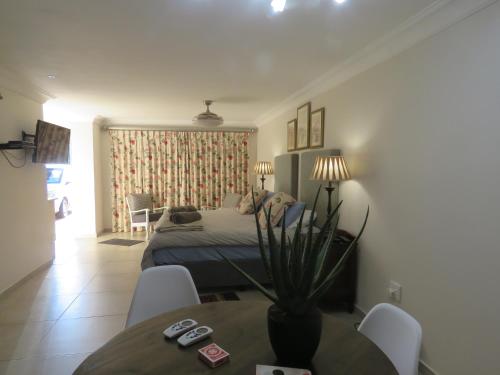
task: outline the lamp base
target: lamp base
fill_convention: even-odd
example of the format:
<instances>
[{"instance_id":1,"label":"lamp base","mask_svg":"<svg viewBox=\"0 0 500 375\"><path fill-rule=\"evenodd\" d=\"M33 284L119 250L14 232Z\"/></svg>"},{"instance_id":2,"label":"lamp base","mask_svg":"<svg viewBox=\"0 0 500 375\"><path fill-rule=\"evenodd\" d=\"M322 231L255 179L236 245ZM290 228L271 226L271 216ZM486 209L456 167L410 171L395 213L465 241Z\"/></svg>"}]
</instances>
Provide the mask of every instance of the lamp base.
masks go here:
<instances>
[{"instance_id":1,"label":"lamp base","mask_svg":"<svg viewBox=\"0 0 500 375\"><path fill-rule=\"evenodd\" d=\"M261 189L264 190L264 188L265 184L264 186L265 178L263 174L261 178L260 177L261 183Z\"/></svg>"},{"instance_id":2,"label":"lamp base","mask_svg":"<svg viewBox=\"0 0 500 375\"><path fill-rule=\"evenodd\" d=\"M325 187L326 192L327 190L328 198L327 214L329 217L332 211L331 198L332 193L335 189L332 182L330 181L328 186Z\"/></svg>"}]
</instances>

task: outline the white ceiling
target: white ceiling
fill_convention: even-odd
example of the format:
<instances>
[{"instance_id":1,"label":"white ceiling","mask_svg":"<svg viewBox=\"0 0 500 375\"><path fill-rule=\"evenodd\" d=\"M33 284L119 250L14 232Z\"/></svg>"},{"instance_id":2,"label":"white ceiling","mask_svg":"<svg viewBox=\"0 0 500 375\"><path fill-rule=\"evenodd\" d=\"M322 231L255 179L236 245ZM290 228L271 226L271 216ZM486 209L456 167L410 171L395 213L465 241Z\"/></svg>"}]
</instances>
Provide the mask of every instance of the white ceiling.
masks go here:
<instances>
[{"instance_id":1,"label":"white ceiling","mask_svg":"<svg viewBox=\"0 0 500 375\"><path fill-rule=\"evenodd\" d=\"M269 0L0 0L0 65L17 73L56 97L70 109L101 115L118 124L159 124L182 125L203 110L202 100L208 98L217 100L212 109L225 118L228 124L248 124L292 94L365 46L387 33L435 0L347 0L341 7L332 0L288 0L285 12L272 14ZM46 77L53 73L58 77L52 81Z\"/></svg>"}]
</instances>

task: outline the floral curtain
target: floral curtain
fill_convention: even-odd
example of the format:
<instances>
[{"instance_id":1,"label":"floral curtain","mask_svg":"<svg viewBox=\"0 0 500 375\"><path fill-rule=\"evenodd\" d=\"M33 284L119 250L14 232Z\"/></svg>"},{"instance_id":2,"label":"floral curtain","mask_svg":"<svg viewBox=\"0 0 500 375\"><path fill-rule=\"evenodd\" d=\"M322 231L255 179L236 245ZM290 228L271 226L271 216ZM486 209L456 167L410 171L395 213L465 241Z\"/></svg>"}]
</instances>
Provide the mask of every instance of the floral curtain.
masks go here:
<instances>
[{"instance_id":1,"label":"floral curtain","mask_svg":"<svg viewBox=\"0 0 500 375\"><path fill-rule=\"evenodd\" d=\"M110 130L111 151L113 231L127 231L129 227L129 215L125 197L131 193L151 193L156 207L191 204L197 207L208 206L220 207L222 200L227 193L235 193L246 194L248 190L249 173L248 168L248 133L230 132L195 132L120 130Z\"/></svg>"}]
</instances>

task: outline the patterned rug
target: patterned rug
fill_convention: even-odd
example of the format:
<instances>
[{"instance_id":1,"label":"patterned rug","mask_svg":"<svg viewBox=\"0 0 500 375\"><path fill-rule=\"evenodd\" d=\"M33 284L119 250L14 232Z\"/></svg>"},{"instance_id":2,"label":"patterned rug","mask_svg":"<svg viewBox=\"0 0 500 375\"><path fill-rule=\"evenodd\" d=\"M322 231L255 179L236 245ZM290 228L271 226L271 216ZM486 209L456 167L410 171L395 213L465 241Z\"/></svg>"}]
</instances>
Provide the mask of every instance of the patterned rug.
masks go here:
<instances>
[{"instance_id":1,"label":"patterned rug","mask_svg":"<svg viewBox=\"0 0 500 375\"><path fill-rule=\"evenodd\" d=\"M221 301L239 301L240 299L236 293L232 292L225 292L223 293L222 293L203 294L199 296L201 301L201 303L207 303Z\"/></svg>"},{"instance_id":2,"label":"patterned rug","mask_svg":"<svg viewBox=\"0 0 500 375\"><path fill-rule=\"evenodd\" d=\"M103 244L121 246L128 246L126 247L132 246L143 242L145 241L138 240L134 240L120 239L116 238L114 239L107 240L105 241L99 242L99 244Z\"/></svg>"}]
</instances>

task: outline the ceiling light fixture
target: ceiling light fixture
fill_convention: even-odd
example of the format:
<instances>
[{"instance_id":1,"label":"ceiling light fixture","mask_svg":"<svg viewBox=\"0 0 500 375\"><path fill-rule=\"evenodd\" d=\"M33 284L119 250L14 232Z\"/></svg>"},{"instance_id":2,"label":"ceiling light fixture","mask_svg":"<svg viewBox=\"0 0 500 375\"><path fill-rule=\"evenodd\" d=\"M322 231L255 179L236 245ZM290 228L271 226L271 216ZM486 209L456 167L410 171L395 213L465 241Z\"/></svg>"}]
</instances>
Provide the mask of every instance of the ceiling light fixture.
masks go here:
<instances>
[{"instance_id":1,"label":"ceiling light fixture","mask_svg":"<svg viewBox=\"0 0 500 375\"><path fill-rule=\"evenodd\" d=\"M206 111L201 113L193 118L193 124L199 126L215 127L222 125L224 121L222 117L210 111L209 107L213 102L213 100L205 100L204 103L207 107Z\"/></svg>"},{"instance_id":2,"label":"ceiling light fixture","mask_svg":"<svg viewBox=\"0 0 500 375\"><path fill-rule=\"evenodd\" d=\"M52 74L49 74L47 77L47 78L52 80L55 79L56 79L56 75Z\"/></svg>"},{"instance_id":3,"label":"ceiling light fixture","mask_svg":"<svg viewBox=\"0 0 500 375\"><path fill-rule=\"evenodd\" d=\"M346 0L334 0L335 2L336 3L340 5L346 2Z\"/></svg>"},{"instance_id":4,"label":"ceiling light fixture","mask_svg":"<svg viewBox=\"0 0 500 375\"><path fill-rule=\"evenodd\" d=\"M282 12L284 9L286 4L286 0L273 0L271 3L272 9L273 7L274 12Z\"/></svg>"}]
</instances>

